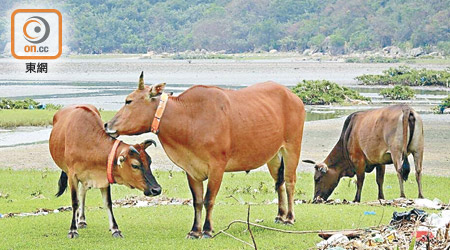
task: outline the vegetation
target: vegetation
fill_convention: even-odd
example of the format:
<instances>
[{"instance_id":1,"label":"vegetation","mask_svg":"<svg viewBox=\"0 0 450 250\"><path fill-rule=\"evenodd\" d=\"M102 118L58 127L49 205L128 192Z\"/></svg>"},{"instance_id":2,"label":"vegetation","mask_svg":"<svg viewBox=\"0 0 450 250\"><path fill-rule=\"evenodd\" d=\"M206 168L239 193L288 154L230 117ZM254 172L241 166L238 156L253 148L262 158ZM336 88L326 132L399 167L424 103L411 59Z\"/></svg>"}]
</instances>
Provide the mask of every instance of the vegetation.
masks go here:
<instances>
[{"instance_id":1,"label":"vegetation","mask_svg":"<svg viewBox=\"0 0 450 250\"><path fill-rule=\"evenodd\" d=\"M214 209L215 231L222 229L231 221L237 219L245 220L247 216L247 203L252 203L250 221L264 220L261 224L272 227L293 230L338 229L375 226L381 223L389 223L391 214L395 211L405 211L410 209L390 207L378 207L363 205L343 205L303 204L295 205L297 220L296 224L289 228L272 222L278 209L276 204L266 205L276 197L273 180L267 172L250 172L249 174L241 173L226 173ZM207 240L186 240L185 236L192 224L192 209L191 205L167 206L158 206L142 208L114 208L116 219L125 237L123 240L111 238L108 228L107 212L99 207L103 206L100 192L94 188L87 193L87 209L86 213L88 228L79 230L80 238L75 240L77 248L96 249L124 248L143 249L153 248L166 249L236 249L246 247L241 243L223 235ZM70 196L68 192L58 198L54 197L60 172L54 171L17 171L4 169L0 171L0 213L19 212L33 212L40 208L55 209L62 206L71 206ZM63 212L46 216L5 218L0 218L0 226L2 233L0 244L4 249L15 249L30 248L37 249L70 248L74 247L74 242L66 238L71 218L71 212ZM321 240L316 234L299 235L283 234L256 228L252 228L256 242L261 249L309 249ZM156 176L163 189L163 195L168 197L191 198L185 174L181 172L155 171ZM450 198L449 194L443 191L450 185L450 179L445 177L434 177L424 175L423 180L425 197L441 199L445 204ZM308 200L312 198L313 188L313 176L309 173L299 173L295 198ZM330 199L353 199L356 188L350 178L344 178ZM362 197L364 201L377 200L377 188L374 173L367 175ZM395 174L387 174L384 185L386 199L397 198L399 193L398 180ZM114 184L112 190L113 199L120 199L130 195L144 195L138 191ZM251 241L245 225L233 225L228 232L242 239ZM408 197L417 197L417 185L414 179L405 182L405 191ZM375 211L376 215L364 216L364 211Z\"/></svg>"},{"instance_id":2,"label":"vegetation","mask_svg":"<svg viewBox=\"0 0 450 250\"><path fill-rule=\"evenodd\" d=\"M413 89L412 88L408 86L397 85L392 88L387 88L380 91L380 95L381 95L385 98L387 98L393 100L409 100L415 97L415 93Z\"/></svg>"},{"instance_id":3,"label":"vegetation","mask_svg":"<svg viewBox=\"0 0 450 250\"><path fill-rule=\"evenodd\" d=\"M367 57L363 58L353 57L348 58L344 61L347 63L396 63L400 62L400 59L396 58L391 58L379 56L375 56L377 57Z\"/></svg>"},{"instance_id":4,"label":"vegetation","mask_svg":"<svg viewBox=\"0 0 450 250\"><path fill-rule=\"evenodd\" d=\"M434 108L433 107L434 113L441 114L443 113L445 109L450 108L450 94L449 96L443 99L441 103L442 104L440 104Z\"/></svg>"},{"instance_id":5,"label":"vegetation","mask_svg":"<svg viewBox=\"0 0 450 250\"><path fill-rule=\"evenodd\" d=\"M411 68L406 66L401 66L397 68L390 68L384 71L382 75L365 75L359 76L354 79L358 80L360 84L369 85L398 85L396 84L411 86L438 86L449 87L450 81L450 68L445 70L438 70L420 69L420 70Z\"/></svg>"},{"instance_id":6,"label":"vegetation","mask_svg":"<svg viewBox=\"0 0 450 250\"><path fill-rule=\"evenodd\" d=\"M47 109L43 110L38 110L36 109L32 110L26 109L28 110L10 110L0 109L0 127L7 127L30 126L45 126L52 125L53 116L56 112L56 109L51 110ZM106 121L110 120L114 115L117 111L100 111L103 120Z\"/></svg>"},{"instance_id":7,"label":"vegetation","mask_svg":"<svg viewBox=\"0 0 450 250\"><path fill-rule=\"evenodd\" d=\"M295 86L292 90L296 95L300 97L305 104L312 105L316 105L335 104L333 103L341 104L355 100L370 101L370 98L364 97L360 95L357 91L341 86L336 83L331 82L326 80L310 80L308 81L304 80Z\"/></svg>"},{"instance_id":8,"label":"vegetation","mask_svg":"<svg viewBox=\"0 0 450 250\"><path fill-rule=\"evenodd\" d=\"M0 109L43 109L54 110L58 110L63 107L63 105L57 104L41 104L33 99L27 98L23 100L13 100L5 98L0 98Z\"/></svg>"},{"instance_id":9,"label":"vegetation","mask_svg":"<svg viewBox=\"0 0 450 250\"><path fill-rule=\"evenodd\" d=\"M342 53L356 50L360 51L377 49L392 45L405 49L421 47L428 51L435 50L450 54L450 42L447 24L450 10L446 1L409 0L401 1L371 0L367 1L327 0L316 1L306 0L195 0L191 1L171 0L137 0L133 1L113 0L69 0L63 1L45 0L43 4L62 10L66 23L68 38L67 44L74 51L84 53L144 53L148 50L167 52L202 49L218 51L237 52L257 51L274 49L287 51L311 49L319 52ZM9 39L9 10L35 2L31 0L22 0L20 5L17 0L2 0L0 7L0 51L4 48Z\"/></svg>"}]
</instances>

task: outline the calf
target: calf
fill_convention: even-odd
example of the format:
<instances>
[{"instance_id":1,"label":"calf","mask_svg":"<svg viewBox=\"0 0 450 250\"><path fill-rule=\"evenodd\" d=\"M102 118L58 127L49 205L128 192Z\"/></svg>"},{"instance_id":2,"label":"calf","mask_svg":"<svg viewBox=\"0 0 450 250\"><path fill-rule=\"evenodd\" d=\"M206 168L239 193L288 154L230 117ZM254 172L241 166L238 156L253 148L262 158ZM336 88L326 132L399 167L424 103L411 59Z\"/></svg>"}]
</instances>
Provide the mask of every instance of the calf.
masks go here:
<instances>
[{"instance_id":1,"label":"calf","mask_svg":"<svg viewBox=\"0 0 450 250\"><path fill-rule=\"evenodd\" d=\"M111 232L113 237L123 237L113 216L110 188L110 184L115 183L142 190L146 196L161 194L161 188L152 174L150 167L151 159L145 150L148 146L157 144L152 140L148 140L142 143L132 146L112 138L105 133L99 111L92 105L78 105L65 108L55 114L53 120L53 127L49 141L50 152L54 161L62 170L59 182L59 190L56 196L62 195L69 184L72 200L73 215L68 238L74 238L78 236L77 228L86 228L85 213L85 199L86 191L91 188L99 188L108 211ZM78 191L78 182L82 185Z\"/></svg>"},{"instance_id":2,"label":"calf","mask_svg":"<svg viewBox=\"0 0 450 250\"><path fill-rule=\"evenodd\" d=\"M407 180L410 168L407 156L412 153L414 159L419 198L423 198L421 182L421 178L424 142L422 118L408 105L395 105L389 107L353 113L345 121L339 140L330 153L323 162L317 164L309 159L303 162L315 164L315 172L314 179L315 183L314 200L321 198L326 200L338 184L340 179L345 176L352 177L357 174L357 191L354 201L359 202L361 198L361 192L366 172L371 172L375 167L377 171L378 199L384 199L383 184L386 164L394 164L396 169L400 187L400 196L405 198L403 182Z\"/></svg>"}]
</instances>

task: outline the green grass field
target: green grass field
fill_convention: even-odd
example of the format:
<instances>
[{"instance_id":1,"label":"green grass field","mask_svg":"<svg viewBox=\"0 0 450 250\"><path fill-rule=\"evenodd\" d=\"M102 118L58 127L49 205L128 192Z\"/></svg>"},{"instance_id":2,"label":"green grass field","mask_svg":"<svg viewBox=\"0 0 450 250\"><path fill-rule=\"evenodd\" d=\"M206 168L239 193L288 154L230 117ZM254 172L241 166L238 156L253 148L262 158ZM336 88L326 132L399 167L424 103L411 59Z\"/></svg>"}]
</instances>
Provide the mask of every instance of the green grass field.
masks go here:
<instances>
[{"instance_id":1,"label":"green grass field","mask_svg":"<svg viewBox=\"0 0 450 250\"><path fill-rule=\"evenodd\" d=\"M30 126L46 126L52 124L53 116L57 111L55 110L24 110L18 109L12 110L0 109L0 127L7 127ZM116 111L101 111L102 118L105 122L109 120L115 115Z\"/></svg>"},{"instance_id":2,"label":"green grass field","mask_svg":"<svg viewBox=\"0 0 450 250\"><path fill-rule=\"evenodd\" d=\"M0 249L7 249L136 249L232 249L249 248L243 244L224 235L209 240L186 240L185 236L192 225L193 213L192 207L187 205L171 206L160 206L141 208L114 208L116 219L125 238L121 239L113 239L108 231L108 222L106 210L100 209L102 205L100 191L91 189L87 196L87 229L79 229L79 239L71 240L66 238L71 218L71 212L64 212L45 216L4 218L0 219ZM275 204L263 204L276 198L271 177L265 172L251 172L250 174L240 173L226 173L220 190L214 212L215 231L222 229L231 221L237 219L246 220L247 212L247 203L251 204L251 221L263 219L262 225L292 230L342 229L375 226L380 223L388 223L393 211L404 211L408 209L389 207L373 207L365 205L328 205L300 204L295 206L297 223L293 226L278 225L273 222L277 209ZM55 198L59 173L54 171L28 171L0 170L0 213L19 212L31 212L41 208L55 209L61 206L70 206L70 195L66 192L61 198ZM256 242L261 249L304 249L313 247L321 240L316 234L302 235L283 234L255 228L253 230ZM155 175L163 188L163 195L168 197L191 198L184 172L155 171ZM450 178L424 176L424 190L425 196L432 199L436 197L447 203L450 198ZM312 174L299 174L296 192L296 199L311 199L313 187ZM351 200L355 193L355 186L350 179L343 179L331 198L337 198ZM362 196L363 201L375 200L377 194L374 174L369 174L366 178ZM398 198L398 185L396 176L388 174L385 183L385 195L387 199ZM114 184L112 191L114 200L130 195L144 195L140 192ZM228 232L244 240L250 241L245 225L234 225ZM417 197L417 188L414 178L410 178L405 185L407 197ZM364 211L375 211L376 215L367 216L363 215Z\"/></svg>"}]
</instances>

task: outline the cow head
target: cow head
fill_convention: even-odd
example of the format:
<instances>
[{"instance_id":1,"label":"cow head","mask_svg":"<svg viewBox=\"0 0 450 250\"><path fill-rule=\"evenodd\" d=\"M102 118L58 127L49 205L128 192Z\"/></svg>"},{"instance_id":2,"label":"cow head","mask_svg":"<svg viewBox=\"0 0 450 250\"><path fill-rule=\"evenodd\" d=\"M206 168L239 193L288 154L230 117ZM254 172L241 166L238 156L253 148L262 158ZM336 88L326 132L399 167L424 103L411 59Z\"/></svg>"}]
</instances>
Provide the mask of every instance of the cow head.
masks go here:
<instances>
[{"instance_id":1,"label":"cow head","mask_svg":"<svg viewBox=\"0 0 450 250\"><path fill-rule=\"evenodd\" d=\"M315 165L314 182L315 182L314 197L314 201L318 201L322 199L326 201L338 184L340 179L340 175L336 168L329 168L325 162L317 163L310 160L305 160L302 162L310 163Z\"/></svg>"},{"instance_id":2,"label":"cow head","mask_svg":"<svg viewBox=\"0 0 450 250\"><path fill-rule=\"evenodd\" d=\"M139 79L138 88L126 97L125 104L108 123L105 123L105 129L108 134L114 138L120 135L133 135L145 133L150 131L151 124L160 100L160 95L162 94L166 84L165 83L161 83L150 86L144 85L143 72L142 72Z\"/></svg>"},{"instance_id":3,"label":"cow head","mask_svg":"<svg viewBox=\"0 0 450 250\"><path fill-rule=\"evenodd\" d=\"M146 153L145 149L153 144L156 146L156 143L152 140L146 140L145 142L131 146L126 147L122 149L117 158L118 171L121 179L121 183L132 188L136 188L144 192L145 196L155 196L161 194L161 187L156 180L152 173L150 165L151 165L151 160L150 156Z\"/></svg>"}]
</instances>

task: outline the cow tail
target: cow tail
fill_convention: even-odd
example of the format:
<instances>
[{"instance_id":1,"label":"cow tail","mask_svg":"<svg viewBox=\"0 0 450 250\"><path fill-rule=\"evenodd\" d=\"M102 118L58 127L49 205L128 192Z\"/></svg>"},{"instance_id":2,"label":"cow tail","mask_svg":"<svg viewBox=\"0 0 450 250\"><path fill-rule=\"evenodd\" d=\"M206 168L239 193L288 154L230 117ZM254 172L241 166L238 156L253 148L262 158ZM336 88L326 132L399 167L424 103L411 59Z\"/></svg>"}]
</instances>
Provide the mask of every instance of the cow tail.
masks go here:
<instances>
[{"instance_id":1,"label":"cow tail","mask_svg":"<svg viewBox=\"0 0 450 250\"><path fill-rule=\"evenodd\" d=\"M284 182L284 162L283 157L281 157L281 161L280 166L278 170L277 180L275 184L275 189L277 192L279 188Z\"/></svg>"},{"instance_id":2,"label":"cow tail","mask_svg":"<svg viewBox=\"0 0 450 250\"><path fill-rule=\"evenodd\" d=\"M408 136L407 138L408 132L408 128L410 117L411 111L409 107L403 109L403 117L402 122L403 134L402 155L402 160L403 160L401 172L402 178L405 182L408 178L408 176L410 172L410 165L408 159L408 155L407 148L409 143L408 142ZM413 132L411 129L410 134L411 132L410 138L412 138L412 134Z\"/></svg>"},{"instance_id":3,"label":"cow tail","mask_svg":"<svg viewBox=\"0 0 450 250\"><path fill-rule=\"evenodd\" d=\"M59 178L58 185L59 189L55 196L58 197L62 195L65 191L67 187L68 178L67 174L63 171L61 171L60 180Z\"/></svg>"}]
</instances>

